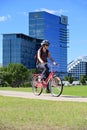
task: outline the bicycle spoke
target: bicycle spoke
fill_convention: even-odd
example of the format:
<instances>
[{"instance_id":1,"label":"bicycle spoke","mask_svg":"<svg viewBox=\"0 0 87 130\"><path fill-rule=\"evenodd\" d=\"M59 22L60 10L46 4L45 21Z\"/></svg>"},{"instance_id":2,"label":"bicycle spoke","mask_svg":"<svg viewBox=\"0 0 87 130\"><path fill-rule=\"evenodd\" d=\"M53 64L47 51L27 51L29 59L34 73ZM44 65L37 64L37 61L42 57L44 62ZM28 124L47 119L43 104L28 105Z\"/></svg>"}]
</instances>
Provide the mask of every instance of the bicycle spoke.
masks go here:
<instances>
[{"instance_id":1,"label":"bicycle spoke","mask_svg":"<svg viewBox=\"0 0 87 130\"><path fill-rule=\"evenodd\" d=\"M38 80L38 75L37 75L33 77L32 82L32 90L35 95L39 96L42 92L43 90L42 85Z\"/></svg>"},{"instance_id":2,"label":"bicycle spoke","mask_svg":"<svg viewBox=\"0 0 87 130\"><path fill-rule=\"evenodd\" d=\"M52 95L57 97L60 96L63 90L63 87L61 79L58 77L53 77L53 78L51 82L51 93Z\"/></svg>"}]
</instances>

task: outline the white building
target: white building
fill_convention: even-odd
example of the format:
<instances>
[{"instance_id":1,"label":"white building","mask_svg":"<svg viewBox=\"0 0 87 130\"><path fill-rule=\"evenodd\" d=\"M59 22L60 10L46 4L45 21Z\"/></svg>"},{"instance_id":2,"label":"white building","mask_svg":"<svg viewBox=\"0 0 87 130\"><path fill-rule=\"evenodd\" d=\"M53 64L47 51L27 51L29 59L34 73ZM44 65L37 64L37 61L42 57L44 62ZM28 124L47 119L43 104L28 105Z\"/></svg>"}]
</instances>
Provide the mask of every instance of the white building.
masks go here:
<instances>
[{"instance_id":1,"label":"white building","mask_svg":"<svg viewBox=\"0 0 87 130\"><path fill-rule=\"evenodd\" d=\"M67 72L73 77L74 77L79 80L80 79L80 75L87 75L87 56L83 56L79 57L68 64L67 68Z\"/></svg>"}]
</instances>

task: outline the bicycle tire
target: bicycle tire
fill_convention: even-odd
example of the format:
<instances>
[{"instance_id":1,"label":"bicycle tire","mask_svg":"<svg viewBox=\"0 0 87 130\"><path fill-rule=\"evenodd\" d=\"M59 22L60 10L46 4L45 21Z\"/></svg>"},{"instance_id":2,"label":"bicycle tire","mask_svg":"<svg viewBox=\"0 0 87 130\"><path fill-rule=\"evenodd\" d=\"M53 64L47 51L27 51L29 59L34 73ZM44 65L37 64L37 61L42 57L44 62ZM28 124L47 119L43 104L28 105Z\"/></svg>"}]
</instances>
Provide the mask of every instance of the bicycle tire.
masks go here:
<instances>
[{"instance_id":1,"label":"bicycle tire","mask_svg":"<svg viewBox=\"0 0 87 130\"><path fill-rule=\"evenodd\" d=\"M38 77L39 75L35 75L35 76L33 76L33 78L32 78L32 91L33 91L34 95L39 96L42 92L43 91L43 87L38 86L38 84L41 84L42 85L42 83L41 82L38 82ZM37 84L37 85L36 85Z\"/></svg>"},{"instance_id":2,"label":"bicycle tire","mask_svg":"<svg viewBox=\"0 0 87 130\"><path fill-rule=\"evenodd\" d=\"M59 97L62 93L63 89L63 85L62 80L58 77L56 76L52 78L50 82L50 87L52 96L57 97Z\"/></svg>"}]
</instances>

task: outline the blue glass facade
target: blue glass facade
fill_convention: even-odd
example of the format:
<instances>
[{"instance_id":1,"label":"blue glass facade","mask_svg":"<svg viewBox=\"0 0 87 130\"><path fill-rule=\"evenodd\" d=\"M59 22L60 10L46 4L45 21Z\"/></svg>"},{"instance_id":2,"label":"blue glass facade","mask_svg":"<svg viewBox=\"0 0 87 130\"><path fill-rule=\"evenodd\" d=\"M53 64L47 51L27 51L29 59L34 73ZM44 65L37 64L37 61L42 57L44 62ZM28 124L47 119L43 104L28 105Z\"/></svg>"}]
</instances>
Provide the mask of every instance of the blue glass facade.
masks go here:
<instances>
[{"instance_id":1,"label":"blue glass facade","mask_svg":"<svg viewBox=\"0 0 87 130\"><path fill-rule=\"evenodd\" d=\"M41 12L30 12L29 15L29 35L36 38L45 39L49 40L50 44L51 43L49 47L50 52L53 58L59 65L58 71L62 73L66 73L67 71L67 51L68 35L68 30L67 28L68 20L67 16L57 16L43 11Z\"/></svg>"},{"instance_id":2,"label":"blue glass facade","mask_svg":"<svg viewBox=\"0 0 87 130\"><path fill-rule=\"evenodd\" d=\"M10 63L20 63L27 67L28 68L35 68L35 63L33 59L34 59L34 55L35 55L37 50L39 47L42 40L30 37L26 35L22 34L3 34L3 66L5 66L9 64Z\"/></svg>"}]
</instances>

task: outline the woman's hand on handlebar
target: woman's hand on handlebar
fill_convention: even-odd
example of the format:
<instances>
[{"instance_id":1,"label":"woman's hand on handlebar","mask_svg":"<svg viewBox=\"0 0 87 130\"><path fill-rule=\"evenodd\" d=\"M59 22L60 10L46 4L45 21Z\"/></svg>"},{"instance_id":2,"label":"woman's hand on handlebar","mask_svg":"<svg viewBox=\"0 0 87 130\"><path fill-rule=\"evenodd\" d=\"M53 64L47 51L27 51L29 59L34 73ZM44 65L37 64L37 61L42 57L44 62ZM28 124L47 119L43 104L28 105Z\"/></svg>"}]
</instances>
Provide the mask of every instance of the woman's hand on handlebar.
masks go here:
<instances>
[{"instance_id":1,"label":"woman's hand on handlebar","mask_svg":"<svg viewBox=\"0 0 87 130\"><path fill-rule=\"evenodd\" d=\"M59 65L55 62L53 62L53 65Z\"/></svg>"}]
</instances>

